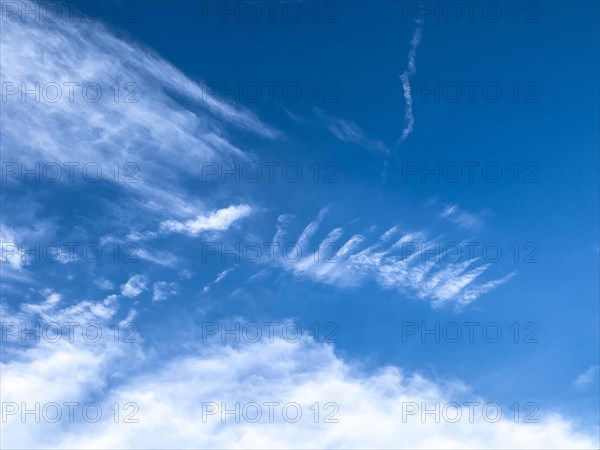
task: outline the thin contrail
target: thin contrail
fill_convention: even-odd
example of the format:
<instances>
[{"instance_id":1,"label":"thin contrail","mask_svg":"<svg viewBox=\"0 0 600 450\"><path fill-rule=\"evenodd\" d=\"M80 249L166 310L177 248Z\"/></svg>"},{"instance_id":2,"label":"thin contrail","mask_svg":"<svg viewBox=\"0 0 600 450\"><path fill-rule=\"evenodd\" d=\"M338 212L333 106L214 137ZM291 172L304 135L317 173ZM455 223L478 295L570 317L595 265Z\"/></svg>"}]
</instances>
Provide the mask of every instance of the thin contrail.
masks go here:
<instances>
[{"instance_id":1,"label":"thin contrail","mask_svg":"<svg viewBox=\"0 0 600 450\"><path fill-rule=\"evenodd\" d=\"M413 35L410 43L411 47L408 56L408 62L407 69L400 76L401 81L402 79L403 92L406 105L405 108L405 126L400 139L401 142L405 140L413 130L414 124L414 119L412 105L413 107L413 102L411 89L409 81L416 71L415 63L416 51L422 37L422 29L419 24Z\"/></svg>"}]
</instances>

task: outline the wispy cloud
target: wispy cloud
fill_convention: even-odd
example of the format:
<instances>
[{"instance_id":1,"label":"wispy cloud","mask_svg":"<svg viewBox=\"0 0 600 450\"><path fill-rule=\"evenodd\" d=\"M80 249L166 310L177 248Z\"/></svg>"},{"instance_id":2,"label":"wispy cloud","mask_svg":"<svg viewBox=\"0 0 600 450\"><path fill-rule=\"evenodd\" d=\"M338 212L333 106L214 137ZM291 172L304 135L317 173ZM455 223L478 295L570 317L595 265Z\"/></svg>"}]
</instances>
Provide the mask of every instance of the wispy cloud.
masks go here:
<instances>
[{"instance_id":1,"label":"wispy cloud","mask_svg":"<svg viewBox=\"0 0 600 450\"><path fill-rule=\"evenodd\" d=\"M413 100L410 83L410 79L416 72L416 52L422 38L422 28L419 22L410 42L410 49L408 55L408 61L406 70L398 77L402 80L403 93L405 101L405 120L404 127L399 141L405 141L412 132L414 127Z\"/></svg>"},{"instance_id":2,"label":"wispy cloud","mask_svg":"<svg viewBox=\"0 0 600 450\"><path fill-rule=\"evenodd\" d=\"M2 22L0 62L2 66L1 83L16 89L16 93L5 98L0 112L3 161L17 161L31 167L36 163L74 161L74 148L79 169L90 161L102 170L101 182L112 183L112 188L126 194L120 197L119 212L135 223L141 216L149 220L174 217L181 219L207 209L200 198L184 184L185 177L197 177L202 171L201 161L223 161L247 158L248 151L239 148L229 136L240 130L268 140L277 139L282 133L263 122L251 111L219 101L206 94L202 87L149 49L116 36L101 24L77 20L58 20L54 23L32 20L21 21L17 16L7 15ZM62 93L56 102L46 101L45 87L51 85L60 87ZM39 91L39 101L31 93L22 101L22 82L25 88ZM38 5L24 1L21 6L35 11ZM102 95L93 102L89 100L96 91ZM119 175L115 175L115 161L121 168ZM80 185L65 183L67 187ZM122 95L116 98L115 90ZM132 164L124 171L125 164Z\"/></svg>"},{"instance_id":3,"label":"wispy cloud","mask_svg":"<svg viewBox=\"0 0 600 450\"><path fill-rule=\"evenodd\" d=\"M0 223L0 249L2 256L1 264L8 264L8 266L14 270L21 269L27 262L26 255L22 248L22 238L17 231L6 225Z\"/></svg>"},{"instance_id":4,"label":"wispy cloud","mask_svg":"<svg viewBox=\"0 0 600 450\"><path fill-rule=\"evenodd\" d=\"M460 229L472 231L480 231L484 225L483 219L480 214L471 213L462 208L458 205L454 204L445 204L433 198L433 202L437 203L443 207L440 217L451 222L455 226Z\"/></svg>"},{"instance_id":5,"label":"wispy cloud","mask_svg":"<svg viewBox=\"0 0 600 450\"><path fill-rule=\"evenodd\" d=\"M192 236L196 236L201 233L207 231L220 231L227 230L233 224L240 219L246 217L251 214L253 208L244 204L239 205L233 205L226 208L213 211L207 214L199 215L195 218L183 222L174 220L168 220L161 223L159 228L163 232L173 232L184 233Z\"/></svg>"},{"instance_id":6,"label":"wispy cloud","mask_svg":"<svg viewBox=\"0 0 600 450\"><path fill-rule=\"evenodd\" d=\"M316 107L314 109L317 116L337 138L343 142L357 145L371 151L385 153L389 153L388 147L382 142L368 138L363 130L359 126L352 122L340 118L327 115L323 111Z\"/></svg>"},{"instance_id":7,"label":"wispy cloud","mask_svg":"<svg viewBox=\"0 0 600 450\"><path fill-rule=\"evenodd\" d=\"M204 286L200 294L204 294L208 292L214 285L219 283L229 275L234 269L233 267L224 270L217 274L216 279Z\"/></svg>"},{"instance_id":8,"label":"wispy cloud","mask_svg":"<svg viewBox=\"0 0 600 450\"><path fill-rule=\"evenodd\" d=\"M176 283L163 281L158 281L153 284L153 289L152 302L160 302L166 300L170 296L177 294L178 292Z\"/></svg>"},{"instance_id":9,"label":"wispy cloud","mask_svg":"<svg viewBox=\"0 0 600 450\"><path fill-rule=\"evenodd\" d=\"M599 383L600 369L600 365L592 365L577 377L573 383L576 388L584 388L591 385L595 383L597 384Z\"/></svg>"},{"instance_id":10,"label":"wispy cloud","mask_svg":"<svg viewBox=\"0 0 600 450\"><path fill-rule=\"evenodd\" d=\"M218 283L222 281L228 274L232 272L233 268L229 268L219 273L214 281L214 283Z\"/></svg>"},{"instance_id":11,"label":"wispy cloud","mask_svg":"<svg viewBox=\"0 0 600 450\"><path fill-rule=\"evenodd\" d=\"M433 306L440 306L452 302L457 308L466 305L508 281L513 277L514 273L508 274L502 278L481 283L475 283L489 267L490 263L483 263L477 258L460 261L447 260L441 255L427 258L426 251L435 247L435 243L425 240L426 233L421 231L399 235L399 227L393 227L385 232L378 240L367 246L361 245L366 239L362 234L355 234L338 244L344 233L343 227L334 228L317 244L310 238L315 235L326 211L322 210L317 218L307 225L296 241L285 241L285 229L292 216L287 215L278 221L277 231L274 241L281 249L293 243L295 256L280 257L277 262L287 270L299 275L308 276L316 280L345 287L358 286L368 279L374 279L382 288L392 288L411 293L419 298L430 301ZM411 254L405 254L409 247ZM282 249L278 254L285 254Z\"/></svg>"},{"instance_id":12,"label":"wispy cloud","mask_svg":"<svg viewBox=\"0 0 600 450\"><path fill-rule=\"evenodd\" d=\"M106 278L100 277L94 280L94 284L100 289L105 290L110 290L114 289L114 283Z\"/></svg>"},{"instance_id":13,"label":"wispy cloud","mask_svg":"<svg viewBox=\"0 0 600 450\"><path fill-rule=\"evenodd\" d=\"M131 277L125 284L121 285L121 294L127 297L136 297L149 288L147 286L148 282L148 278L144 275L135 275Z\"/></svg>"}]
</instances>

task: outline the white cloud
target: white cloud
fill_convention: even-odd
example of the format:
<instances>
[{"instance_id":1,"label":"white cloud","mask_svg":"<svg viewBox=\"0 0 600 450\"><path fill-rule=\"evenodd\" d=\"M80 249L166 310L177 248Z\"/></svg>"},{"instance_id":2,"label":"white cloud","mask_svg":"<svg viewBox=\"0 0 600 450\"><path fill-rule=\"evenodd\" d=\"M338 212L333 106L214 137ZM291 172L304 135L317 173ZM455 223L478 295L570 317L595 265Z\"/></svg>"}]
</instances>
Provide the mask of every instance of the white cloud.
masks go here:
<instances>
[{"instance_id":1,"label":"white cloud","mask_svg":"<svg viewBox=\"0 0 600 450\"><path fill-rule=\"evenodd\" d=\"M252 213L252 208L244 204L239 205L233 205L222 209L216 210L204 215L199 215L195 218L183 222L174 220L168 220L161 223L160 227L162 232L175 232L184 233L192 236L196 236L201 233L207 231L222 231L227 229L238 220L248 216Z\"/></svg>"},{"instance_id":2,"label":"white cloud","mask_svg":"<svg viewBox=\"0 0 600 450\"><path fill-rule=\"evenodd\" d=\"M60 249L53 245L45 245L54 243L47 241L50 234L55 230L55 226L51 222L43 220L39 220L31 225L17 227L8 225L4 222L0 223L0 260L2 264L7 264L7 268L18 271L32 262L49 261L59 262L63 263L68 260L68 256ZM2 201L6 201L6 196L2 196Z\"/></svg>"},{"instance_id":3,"label":"white cloud","mask_svg":"<svg viewBox=\"0 0 600 450\"><path fill-rule=\"evenodd\" d=\"M139 295L144 291L148 289L147 285L148 281L147 277L143 275L135 275L131 277L125 284L121 285L121 294L127 297L135 297Z\"/></svg>"},{"instance_id":4,"label":"white cloud","mask_svg":"<svg viewBox=\"0 0 600 450\"><path fill-rule=\"evenodd\" d=\"M94 279L94 283L99 289L106 290L110 290L114 289L114 283L107 279L105 278L101 277L95 280Z\"/></svg>"},{"instance_id":5,"label":"white cloud","mask_svg":"<svg viewBox=\"0 0 600 450\"><path fill-rule=\"evenodd\" d=\"M171 282L171 283L164 281L160 281L153 284L153 296L152 298L153 302L159 302L167 299L171 295L177 294L177 287L176 283Z\"/></svg>"},{"instance_id":6,"label":"white cloud","mask_svg":"<svg viewBox=\"0 0 600 450\"><path fill-rule=\"evenodd\" d=\"M584 388L590 385L599 383L600 369L600 365L592 365L577 377L573 384L577 388Z\"/></svg>"},{"instance_id":7,"label":"white cloud","mask_svg":"<svg viewBox=\"0 0 600 450\"><path fill-rule=\"evenodd\" d=\"M0 250L2 253L2 259L1 263L10 265L9 266L13 269L17 270L22 268L27 263L26 254L23 250L22 245L23 241L15 230L10 227L0 223Z\"/></svg>"},{"instance_id":8,"label":"white cloud","mask_svg":"<svg viewBox=\"0 0 600 450\"><path fill-rule=\"evenodd\" d=\"M33 414L24 422L17 416L5 416L0 437L1 448L384 448L595 448L598 444L596 430L579 431L569 419L553 411L540 409L537 423L515 423L507 406L497 423L485 418L482 405L496 401L476 394L464 383L429 379L417 373L406 373L398 367L388 366L368 371L337 356L332 346L316 343L306 336L295 344L278 337L271 342L266 338L256 343L220 345L189 340L178 341L178 347L187 349L185 355L152 357L154 350L142 343L115 342L112 334L107 334L94 346L81 340L32 343L26 351L14 352L9 348L1 365L3 377L1 388L3 403L24 403L31 409L35 403L96 402L103 410L103 416L98 423L83 422L78 408L75 423L67 424L67 417L55 424L42 420L40 424L33 423ZM106 328L115 321L118 305L116 295L99 302L85 301L60 310L55 302L43 311L43 319L56 322L95 322ZM422 416L422 410L440 404L440 410L452 401L459 404L462 416L455 424L443 418L457 416L453 406L445 414ZM206 416L208 402L234 410L236 402L240 404L239 423L231 413L223 420L219 413ZM294 410L283 416L282 406L293 402L299 405L303 414L296 423L290 423ZM244 408L253 401L261 407L263 415L255 424L243 417L254 417L253 410ZM123 410L129 401L139 408L133 417L138 423L123 423L124 416L133 409ZM26 312L5 314L9 321L27 320ZM108 409L117 402L122 413L115 423L113 410ZM466 401L478 402L471 421ZM266 402L277 402L271 423ZM337 423L324 423L330 412ZM407 415L408 409L418 407L417 414ZM315 401L320 415L315 422ZM126 321L136 316L131 311Z\"/></svg>"},{"instance_id":9,"label":"white cloud","mask_svg":"<svg viewBox=\"0 0 600 450\"><path fill-rule=\"evenodd\" d=\"M43 263L49 260L57 262L68 262L70 258L75 259L76 255L67 256L64 252L56 249L49 237L56 229L53 223L46 220L42 220L26 215L25 226L8 226L5 222L0 223L0 270L2 275L0 279L0 286L3 291L13 291L22 296L22 284L32 283L35 281L32 275L25 270L29 265ZM3 194L0 201L6 202L7 196ZM33 203L29 203L32 210L36 208ZM11 221L19 222L15 217L11 217Z\"/></svg>"},{"instance_id":10,"label":"white cloud","mask_svg":"<svg viewBox=\"0 0 600 450\"><path fill-rule=\"evenodd\" d=\"M250 215L253 211L249 205L235 205L201 214L197 214L195 218L183 221L171 219L162 221L159 226L159 232L153 231L135 231L128 233L124 239L111 235L102 236L99 241L102 246L119 244L123 249L124 258L129 262L134 262L140 260L145 260L164 267L176 267L179 261L178 257L170 251L164 249L150 250L148 243L164 234L173 233L180 233L195 237L204 232L226 231L236 222ZM146 244L143 248L136 243L142 242Z\"/></svg>"}]
</instances>

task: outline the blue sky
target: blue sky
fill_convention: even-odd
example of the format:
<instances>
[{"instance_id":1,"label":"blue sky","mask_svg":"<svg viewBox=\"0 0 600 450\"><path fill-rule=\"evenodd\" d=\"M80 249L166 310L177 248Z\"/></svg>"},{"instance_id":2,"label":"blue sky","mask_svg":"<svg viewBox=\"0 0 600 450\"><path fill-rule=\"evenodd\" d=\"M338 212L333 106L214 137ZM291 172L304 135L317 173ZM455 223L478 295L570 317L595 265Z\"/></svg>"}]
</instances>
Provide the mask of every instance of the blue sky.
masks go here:
<instances>
[{"instance_id":1,"label":"blue sky","mask_svg":"<svg viewBox=\"0 0 600 450\"><path fill-rule=\"evenodd\" d=\"M278 4L270 17L266 2L78 2L77 11L98 11L93 20L67 15L69 5L54 2L50 11L35 3L2 2L2 196L2 445L8 448L162 448L171 444L188 448L277 447L393 447L588 448L598 446L599 394L599 165L598 2L522 2L476 2L471 21L467 5L456 3L462 19L454 20L449 2L427 2L432 13L421 15L420 2L286 2L287 13L303 13L294 24ZM298 401L337 404L339 423L199 421L205 402ZM139 423L31 423L7 412L8 404L67 401L138 404ZM425 420L408 425L399 418L407 403L479 402L497 402L505 415L500 422L432 423ZM11 324L69 323L100 323L105 332L100 342L20 342ZM304 330L298 343L282 339L257 341L205 334L212 325L233 327L266 322L290 323ZM135 324L136 343L115 342L108 327L116 322ZM512 420L511 404L535 404L537 424ZM420 329L450 332L421 339ZM259 8L261 19L252 24L251 7ZM463 335L452 343L454 324ZM52 183L57 166L62 179ZM221 16L222 8L240 12ZM76 83L70 99L67 83Z\"/></svg>"}]
</instances>

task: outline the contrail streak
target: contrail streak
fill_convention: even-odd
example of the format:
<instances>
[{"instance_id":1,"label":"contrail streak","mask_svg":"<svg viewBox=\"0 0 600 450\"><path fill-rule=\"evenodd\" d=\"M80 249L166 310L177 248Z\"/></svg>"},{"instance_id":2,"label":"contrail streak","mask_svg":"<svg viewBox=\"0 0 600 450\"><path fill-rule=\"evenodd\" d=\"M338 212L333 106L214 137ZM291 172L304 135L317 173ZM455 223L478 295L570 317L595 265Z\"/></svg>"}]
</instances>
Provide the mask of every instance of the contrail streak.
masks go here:
<instances>
[{"instance_id":1,"label":"contrail streak","mask_svg":"<svg viewBox=\"0 0 600 450\"><path fill-rule=\"evenodd\" d=\"M411 89L409 81L412 76L416 73L415 61L417 48L422 39L422 30L421 26L418 26L413 35L410 44L410 50L408 54L408 64L406 69L399 78L402 80L403 92L406 105L405 108L405 126L402 132L400 139L401 142L407 139L407 138L413 130L414 126L413 101Z\"/></svg>"}]
</instances>

